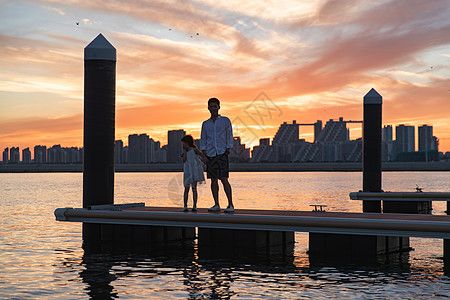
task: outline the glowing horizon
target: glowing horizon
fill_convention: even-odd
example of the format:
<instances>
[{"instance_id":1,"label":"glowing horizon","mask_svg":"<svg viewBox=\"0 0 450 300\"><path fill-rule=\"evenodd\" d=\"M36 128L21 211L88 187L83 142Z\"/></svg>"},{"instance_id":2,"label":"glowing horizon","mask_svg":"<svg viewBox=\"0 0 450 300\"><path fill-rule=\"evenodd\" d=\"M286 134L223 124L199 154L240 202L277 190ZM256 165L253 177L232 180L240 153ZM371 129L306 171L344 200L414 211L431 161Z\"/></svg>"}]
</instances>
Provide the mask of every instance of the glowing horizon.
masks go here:
<instances>
[{"instance_id":1,"label":"glowing horizon","mask_svg":"<svg viewBox=\"0 0 450 300\"><path fill-rule=\"evenodd\" d=\"M362 120L362 98L373 87L383 96L383 125L433 125L433 135L440 139L439 152L450 151L450 105L449 101L450 27L450 6L444 1L386 1L374 3L370 1L306 1L300 3L290 1L264 2L257 1L216 3L212 1L172 2L135 0L123 2L37 0L33 1L4 1L0 3L0 52L0 100L0 149L15 147L32 149L36 145L82 147L83 75L83 49L101 32L117 50L116 121L116 138L127 144L128 134L145 133L163 145L167 143L167 130L184 129L198 139L202 121L210 117L205 105L209 97L221 99L221 114L252 128L241 135L242 142L251 148L259 143L253 136L273 138L280 124L284 122L312 123L342 117L346 120ZM260 124L250 115L243 112L262 92L270 98L278 110ZM361 126L351 124L351 139L361 137ZM312 141L312 128L302 128L300 137Z\"/></svg>"}]
</instances>

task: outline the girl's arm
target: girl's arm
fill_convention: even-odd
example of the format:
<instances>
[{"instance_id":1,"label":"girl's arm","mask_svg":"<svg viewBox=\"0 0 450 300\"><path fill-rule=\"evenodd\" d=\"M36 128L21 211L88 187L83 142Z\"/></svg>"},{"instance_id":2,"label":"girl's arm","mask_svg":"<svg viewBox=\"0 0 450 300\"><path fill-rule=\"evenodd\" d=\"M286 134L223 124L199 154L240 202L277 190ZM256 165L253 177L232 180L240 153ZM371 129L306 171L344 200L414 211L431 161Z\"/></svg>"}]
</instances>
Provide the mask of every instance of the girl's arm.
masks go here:
<instances>
[{"instance_id":1,"label":"girl's arm","mask_svg":"<svg viewBox=\"0 0 450 300\"><path fill-rule=\"evenodd\" d=\"M198 155L205 164L209 161L208 160L205 154L196 147L195 146L194 151L196 154L197 155Z\"/></svg>"},{"instance_id":2,"label":"girl's arm","mask_svg":"<svg viewBox=\"0 0 450 300\"><path fill-rule=\"evenodd\" d=\"M179 156L183 163L186 162L186 153L187 153L185 149L183 149L183 153Z\"/></svg>"}]
</instances>

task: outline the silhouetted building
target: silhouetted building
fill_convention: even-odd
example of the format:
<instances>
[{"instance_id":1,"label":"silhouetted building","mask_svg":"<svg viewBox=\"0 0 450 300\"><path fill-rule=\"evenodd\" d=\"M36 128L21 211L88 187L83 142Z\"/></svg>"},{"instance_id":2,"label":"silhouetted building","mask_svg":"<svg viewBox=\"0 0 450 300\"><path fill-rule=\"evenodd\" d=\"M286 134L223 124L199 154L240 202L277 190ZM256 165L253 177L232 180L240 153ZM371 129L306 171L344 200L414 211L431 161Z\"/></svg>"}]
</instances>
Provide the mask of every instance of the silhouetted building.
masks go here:
<instances>
[{"instance_id":1,"label":"silhouetted building","mask_svg":"<svg viewBox=\"0 0 450 300\"><path fill-rule=\"evenodd\" d=\"M385 142L392 142L393 140L393 134L392 125L387 125L383 127L382 132L382 141Z\"/></svg>"},{"instance_id":2,"label":"silhouetted building","mask_svg":"<svg viewBox=\"0 0 450 300\"><path fill-rule=\"evenodd\" d=\"M129 147L128 146L124 146L126 147L123 147L123 162L124 164L128 164L129 162L129 153L128 155L129 151L128 152Z\"/></svg>"},{"instance_id":3,"label":"silhouetted building","mask_svg":"<svg viewBox=\"0 0 450 300\"><path fill-rule=\"evenodd\" d=\"M397 126L396 127L396 131L395 150L397 154L403 152L414 152L415 150L415 130L414 126L411 126L399 125Z\"/></svg>"},{"instance_id":4,"label":"silhouetted building","mask_svg":"<svg viewBox=\"0 0 450 300\"><path fill-rule=\"evenodd\" d=\"M170 163L182 163L182 162L179 157L183 151L182 149L182 145L181 138L187 134L184 130L170 130L172 131L168 131L167 158L167 162Z\"/></svg>"},{"instance_id":5,"label":"silhouetted building","mask_svg":"<svg viewBox=\"0 0 450 300\"><path fill-rule=\"evenodd\" d=\"M26 148L22 150L22 162L26 164L32 163L31 162L31 150L30 152L29 148Z\"/></svg>"},{"instance_id":6,"label":"silhouetted building","mask_svg":"<svg viewBox=\"0 0 450 300\"><path fill-rule=\"evenodd\" d=\"M128 163L133 164L146 164L158 162L163 162L163 155L160 148L160 142L155 141L146 134L142 134L138 135L134 134L128 136L128 156L124 153L122 159L124 164L126 161L126 157L128 157ZM125 146L122 150L125 151Z\"/></svg>"},{"instance_id":7,"label":"silhouetted building","mask_svg":"<svg viewBox=\"0 0 450 300\"><path fill-rule=\"evenodd\" d=\"M129 135L128 140L128 144L129 150L128 148L129 162L131 164L147 164L152 162L154 150L154 142L152 138L151 140L147 134L142 134L138 135L134 133L133 135Z\"/></svg>"},{"instance_id":8,"label":"silhouetted building","mask_svg":"<svg viewBox=\"0 0 450 300\"><path fill-rule=\"evenodd\" d=\"M34 147L34 163L38 163L40 164L47 163L47 147L45 146L38 145Z\"/></svg>"},{"instance_id":9,"label":"silhouetted building","mask_svg":"<svg viewBox=\"0 0 450 300\"><path fill-rule=\"evenodd\" d=\"M258 141L260 141L260 145L268 145L266 146L270 145L270 138L262 138Z\"/></svg>"},{"instance_id":10,"label":"silhouetted building","mask_svg":"<svg viewBox=\"0 0 450 300\"><path fill-rule=\"evenodd\" d=\"M433 136L433 126L425 125L423 125L418 127L418 143L419 151L439 150L438 149L436 142L437 138Z\"/></svg>"},{"instance_id":11,"label":"silhouetted building","mask_svg":"<svg viewBox=\"0 0 450 300\"><path fill-rule=\"evenodd\" d=\"M319 143L325 143L329 144L337 142L349 142L349 131L347 128L347 122L340 116L339 121L335 121L331 118L325 125L325 126L319 135L316 142Z\"/></svg>"},{"instance_id":12,"label":"silhouetted building","mask_svg":"<svg viewBox=\"0 0 450 300\"><path fill-rule=\"evenodd\" d=\"M240 137L234 137L233 140L233 146L230 152L230 161L235 162L247 162L250 158L250 149L245 147L245 144L241 144L241 140Z\"/></svg>"},{"instance_id":13,"label":"silhouetted building","mask_svg":"<svg viewBox=\"0 0 450 300\"><path fill-rule=\"evenodd\" d=\"M341 116L338 121L330 119L316 137L315 135L315 143L309 143L303 141L292 150L292 161L297 162L335 162L340 161L353 162L362 161L362 140L360 139L350 141L349 129L347 127L347 123L361 123L361 121L344 121ZM322 122L317 121L314 125L318 132ZM313 125L311 124L303 124L306 125Z\"/></svg>"},{"instance_id":14,"label":"silhouetted building","mask_svg":"<svg viewBox=\"0 0 450 300\"><path fill-rule=\"evenodd\" d=\"M260 142L258 146L254 146L252 151L251 152L251 157L250 162L274 162L278 161L278 156L274 149L275 147L270 146L270 139L268 138L262 138L258 141Z\"/></svg>"},{"instance_id":15,"label":"silhouetted building","mask_svg":"<svg viewBox=\"0 0 450 300\"><path fill-rule=\"evenodd\" d=\"M2 161L5 165L6 164L9 162L9 149L8 147L4 149L2 156Z\"/></svg>"},{"instance_id":16,"label":"silhouetted building","mask_svg":"<svg viewBox=\"0 0 450 300\"><path fill-rule=\"evenodd\" d=\"M154 144L154 157L153 162L158 163L163 163L167 162L167 154L166 150L161 149L161 144L159 141L155 141Z\"/></svg>"},{"instance_id":17,"label":"silhouetted building","mask_svg":"<svg viewBox=\"0 0 450 300\"><path fill-rule=\"evenodd\" d=\"M296 122L295 119L292 124L287 124L289 123L285 122L282 124L280 126L272 141L272 145L284 145L298 143L299 141L299 126Z\"/></svg>"},{"instance_id":18,"label":"silhouetted building","mask_svg":"<svg viewBox=\"0 0 450 300\"><path fill-rule=\"evenodd\" d=\"M19 147L12 147L10 150L10 161L8 162L15 164L19 163L20 159L20 152Z\"/></svg>"},{"instance_id":19,"label":"silhouetted building","mask_svg":"<svg viewBox=\"0 0 450 300\"><path fill-rule=\"evenodd\" d=\"M294 156L300 148L299 129L299 124L294 119L291 125L286 122L280 125L280 126L272 141L271 152L272 150L272 156L276 161L281 162L291 162ZM316 126L317 123L311 125ZM320 125L321 128L321 122Z\"/></svg>"},{"instance_id":20,"label":"silhouetted building","mask_svg":"<svg viewBox=\"0 0 450 300\"><path fill-rule=\"evenodd\" d=\"M59 144L57 145L55 145L50 148L47 149L47 162L50 163L58 163L58 164L67 162L67 154Z\"/></svg>"},{"instance_id":21,"label":"silhouetted building","mask_svg":"<svg viewBox=\"0 0 450 300\"><path fill-rule=\"evenodd\" d=\"M82 163L83 159L83 149L75 147L61 147L59 144L47 149L47 163L61 164L72 163L70 164ZM36 156L36 149L35 154Z\"/></svg>"},{"instance_id":22,"label":"silhouetted building","mask_svg":"<svg viewBox=\"0 0 450 300\"><path fill-rule=\"evenodd\" d=\"M68 163L75 164L82 163L83 159L83 153L82 149L75 147L72 147L68 148L62 148L63 152L65 152L65 155L66 159L61 163Z\"/></svg>"},{"instance_id":23,"label":"silhouetted building","mask_svg":"<svg viewBox=\"0 0 450 300\"><path fill-rule=\"evenodd\" d=\"M123 158L124 153L123 148L124 148L122 140L116 140L115 143L115 164L123 164L124 162L124 156Z\"/></svg>"},{"instance_id":24,"label":"silhouetted building","mask_svg":"<svg viewBox=\"0 0 450 300\"><path fill-rule=\"evenodd\" d=\"M394 153L393 130L392 125L387 125L383 127L382 132L382 161L392 161L394 158Z\"/></svg>"},{"instance_id":25,"label":"silhouetted building","mask_svg":"<svg viewBox=\"0 0 450 300\"><path fill-rule=\"evenodd\" d=\"M315 122L314 125L314 142L316 142L322 130L323 125L321 120L317 120L316 124Z\"/></svg>"}]
</instances>

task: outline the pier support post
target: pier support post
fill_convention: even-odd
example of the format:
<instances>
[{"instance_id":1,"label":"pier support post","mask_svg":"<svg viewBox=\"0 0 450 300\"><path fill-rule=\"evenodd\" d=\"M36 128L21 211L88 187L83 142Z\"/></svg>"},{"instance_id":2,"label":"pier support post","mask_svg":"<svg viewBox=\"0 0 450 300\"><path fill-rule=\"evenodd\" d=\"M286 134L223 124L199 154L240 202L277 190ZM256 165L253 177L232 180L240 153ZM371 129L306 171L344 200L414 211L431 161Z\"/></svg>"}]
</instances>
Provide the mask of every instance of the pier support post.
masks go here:
<instances>
[{"instance_id":1,"label":"pier support post","mask_svg":"<svg viewBox=\"0 0 450 300\"><path fill-rule=\"evenodd\" d=\"M410 250L409 245L409 238L405 237L372 236L356 235L336 234L318 233L309 233L309 248L310 260L319 257L366 257ZM382 156L381 150L382 120L382 97L373 87L363 98L363 192L381 192L382 182L382 164L381 160ZM378 213L382 213L381 200L379 201L363 201L363 212Z\"/></svg>"},{"instance_id":2,"label":"pier support post","mask_svg":"<svg viewBox=\"0 0 450 300\"><path fill-rule=\"evenodd\" d=\"M448 276L450 276L450 239L444 239L443 242L443 249L444 269L444 273ZM450 201L448 201L447 204L447 209L446 211L447 215L450 215Z\"/></svg>"},{"instance_id":3,"label":"pier support post","mask_svg":"<svg viewBox=\"0 0 450 300\"><path fill-rule=\"evenodd\" d=\"M84 50L84 132L83 139L84 143L83 154L83 208L88 208L93 205L114 204L114 150L115 128L115 96L116 74L116 50L106 39L103 35L99 34ZM83 241L99 241L104 230L100 224L83 223Z\"/></svg>"},{"instance_id":4,"label":"pier support post","mask_svg":"<svg viewBox=\"0 0 450 300\"><path fill-rule=\"evenodd\" d=\"M84 77L84 142L83 165L83 207L87 208L92 205L109 204L113 204L114 184L114 150L115 128L115 95L116 73L116 50L106 39L101 33L84 49L85 70Z\"/></svg>"},{"instance_id":5,"label":"pier support post","mask_svg":"<svg viewBox=\"0 0 450 300\"><path fill-rule=\"evenodd\" d=\"M373 88L364 96L363 105L363 186L363 192L381 192L382 177L381 160L382 155L381 150L382 110L382 96ZM363 201L363 212L370 212L381 213L381 201Z\"/></svg>"},{"instance_id":6,"label":"pier support post","mask_svg":"<svg viewBox=\"0 0 450 300\"><path fill-rule=\"evenodd\" d=\"M294 232L280 231L248 230L238 229L198 228L198 239L199 255L203 257L240 258L244 257L248 259L264 258L271 257L271 259L285 257L293 257L294 243Z\"/></svg>"}]
</instances>

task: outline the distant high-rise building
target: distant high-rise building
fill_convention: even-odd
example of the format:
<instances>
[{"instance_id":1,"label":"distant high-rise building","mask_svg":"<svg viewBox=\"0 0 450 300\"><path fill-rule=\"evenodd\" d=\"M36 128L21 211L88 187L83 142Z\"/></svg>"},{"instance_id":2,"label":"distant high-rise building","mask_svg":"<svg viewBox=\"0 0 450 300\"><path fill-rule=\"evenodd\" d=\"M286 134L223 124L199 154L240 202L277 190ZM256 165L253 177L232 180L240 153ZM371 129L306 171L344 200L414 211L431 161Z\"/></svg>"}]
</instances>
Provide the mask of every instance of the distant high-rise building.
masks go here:
<instances>
[{"instance_id":1,"label":"distant high-rise building","mask_svg":"<svg viewBox=\"0 0 450 300\"><path fill-rule=\"evenodd\" d=\"M126 147L123 147L123 162L124 164L128 164L129 162L129 153L128 155L129 151L128 152L129 147L128 146L124 146Z\"/></svg>"},{"instance_id":2,"label":"distant high-rise building","mask_svg":"<svg viewBox=\"0 0 450 300\"><path fill-rule=\"evenodd\" d=\"M435 143L433 139L433 126L425 125L423 125L418 127L418 145L419 149L417 150L422 151L437 150L436 147Z\"/></svg>"},{"instance_id":3,"label":"distant high-rise building","mask_svg":"<svg viewBox=\"0 0 450 300\"><path fill-rule=\"evenodd\" d=\"M58 145L51 146L53 147L47 149L47 162L50 163L55 163L59 164L68 162L68 155L67 151L58 144Z\"/></svg>"},{"instance_id":4,"label":"distant high-rise building","mask_svg":"<svg viewBox=\"0 0 450 300\"><path fill-rule=\"evenodd\" d=\"M25 148L24 150L23 148L22 155L22 162L27 164L31 163L31 150L30 152L29 148Z\"/></svg>"},{"instance_id":5,"label":"distant high-rise building","mask_svg":"<svg viewBox=\"0 0 450 300\"><path fill-rule=\"evenodd\" d=\"M148 157L149 149L149 136L146 134L132 134L134 135L129 135L128 139L128 143L129 151L128 149L129 161L130 164L145 164L149 163Z\"/></svg>"},{"instance_id":6,"label":"distant high-rise building","mask_svg":"<svg viewBox=\"0 0 450 300\"><path fill-rule=\"evenodd\" d=\"M167 155L167 162L170 163L182 163L182 162L179 157L180 154L181 156L182 150L182 145L181 138L187 134L184 130L170 130L172 131L168 131L168 142L167 146L168 150Z\"/></svg>"},{"instance_id":7,"label":"distant high-rise building","mask_svg":"<svg viewBox=\"0 0 450 300\"><path fill-rule=\"evenodd\" d=\"M129 135L128 140L128 159L130 164L146 164L150 163L155 162L155 141L146 134L142 134L138 135L134 133L133 135Z\"/></svg>"},{"instance_id":8,"label":"distant high-rise building","mask_svg":"<svg viewBox=\"0 0 450 300\"><path fill-rule=\"evenodd\" d=\"M392 142L393 140L393 134L392 125L387 125L383 127L382 132L382 141L385 142Z\"/></svg>"},{"instance_id":9,"label":"distant high-rise building","mask_svg":"<svg viewBox=\"0 0 450 300\"><path fill-rule=\"evenodd\" d=\"M250 158L250 149L245 147L245 144L241 144L241 140L240 137L234 137L233 142L233 146L230 152L230 161L237 162L244 162L249 160Z\"/></svg>"},{"instance_id":10,"label":"distant high-rise building","mask_svg":"<svg viewBox=\"0 0 450 300\"><path fill-rule=\"evenodd\" d=\"M68 148L62 148L65 153L66 161L65 159L64 163L82 163L83 159L82 156L83 154L82 149L75 147L72 147Z\"/></svg>"},{"instance_id":11,"label":"distant high-rise building","mask_svg":"<svg viewBox=\"0 0 450 300\"><path fill-rule=\"evenodd\" d=\"M299 142L299 126L296 122L295 119L292 124L287 124L289 123L285 122L282 124L280 126L272 141L272 145L281 145L294 144Z\"/></svg>"},{"instance_id":12,"label":"distant high-rise building","mask_svg":"<svg viewBox=\"0 0 450 300\"><path fill-rule=\"evenodd\" d=\"M65 164L68 163L82 163L83 157L83 149L75 147L62 147L59 144L47 149L47 163ZM35 157L36 155L36 147L35 149Z\"/></svg>"},{"instance_id":13,"label":"distant high-rise building","mask_svg":"<svg viewBox=\"0 0 450 300\"><path fill-rule=\"evenodd\" d=\"M34 163L42 164L47 162L47 147L45 146L38 145L34 147Z\"/></svg>"},{"instance_id":14,"label":"distant high-rise building","mask_svg":"<svg viewBox=\"0 0 450 300\"><path fill-rule=\"evenodd\" d=\"M314 125L314 142L317 142L317 140L323 128L323 125L321 120L317 120L316 124L315 122Z\"/></svg>"},{"instance_id":15,"label":"distant high-rise building","mask_svg":"<svg viewBox=\"0 0 450 300\"><path fill-rule=\"evenodd\" d=\"M270 145L270 138L262 138L259 140L260 144L259 143L260 147L262 145Z\"/></svg>"},{"instance_id":16,"label":"distant high-rise building","mask_svg":"<svg viewBox=\"0 0 450 300\"><path fill-rule=\"evenodd\" d=\"M251 157L250 162L275 162L279 160L279 156L277 150L282 147L270 145L270 138L262 138L258 141L261 143L257 146L254 146L252 151L251 152Z\"/></svg>"},{"instance_id":17,"label":"distant high-rise building","mask_svg":"<svg viewBox=\"0 0 450 300\"><path fill-rule=\"evenodd\" d=\"M402 124L403 125L400 125L396 126L396 130L395 134L396 138L395 144L396 152L397 154L403 152L414 152L415 150L415 130L414 126L406 126Z\"/></svg>"},{"instance_id":18,"label":"distant high-rise building","mask_svg":"<svg viewBox=\"0 0 450 300\"><path fill-rule=\"evenodd\" d=\"M163 163L167 162L167 154L166 150L162 149L161 148L161 142L159 141L154 141L154 154L153 159L152 161L156 163ZM195 144L199 147L200 144L198 143Z\"/></svg>"},{"instance_id":19,"label":"distant high-rise building","mask_svg":"<svg viewBox=\"0 0 450 300\"><path fill-rule=\"evenodd\" d=\"M12 147L10 150L10 163L19 163L20 159L20 152L19 147Z\"/></svg>"},{"instance_id":20,"label":"distant high-rise building","mask_svg":"<svg viewBox=\"0 0 450 300\"><path fill-rule=\"evenodd\" d=\"M115 143L115 164L122 164L124 163L123 150L123 141L121 140L116 140Z\"/></svg>"},{"instance_id":21,"label":"distant high-rise building","mask_svg":"<svg viewBox=\"0 0 450 300\"><path fill-rule=\"evenodd\" d=\"M394 152L393 131L392 125L387 125L383 127L382 132L382 161L391 161L394 159L393 154L394 156L393 150Z\"/></svg>"},{"instance_id":22,"label":"distant high-rise building","mask_svg":"<svg viewBox=\"0 0 450 300\"><path fill-rule=\"evenodd\" d=\"M4 149L2 157L4 159L1 161L5 164L7 164L9 161L9 149L8 147Z\"/></svg>"},{"instance_id":23,"label":"distant high-rise building","mask_svg":"<svg viewBox=\"0 0 450 300\"><path fill-rule=\"evenodd\" d=\"M347 128L347 122L340 116L339 121L335 121L331 119L326 123L324 128L320 133L315 142L320 143L330 144L338 142L349 142L349 131Z\"/></svg>"}]
</instances>

